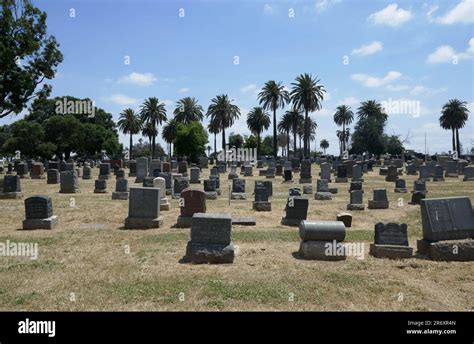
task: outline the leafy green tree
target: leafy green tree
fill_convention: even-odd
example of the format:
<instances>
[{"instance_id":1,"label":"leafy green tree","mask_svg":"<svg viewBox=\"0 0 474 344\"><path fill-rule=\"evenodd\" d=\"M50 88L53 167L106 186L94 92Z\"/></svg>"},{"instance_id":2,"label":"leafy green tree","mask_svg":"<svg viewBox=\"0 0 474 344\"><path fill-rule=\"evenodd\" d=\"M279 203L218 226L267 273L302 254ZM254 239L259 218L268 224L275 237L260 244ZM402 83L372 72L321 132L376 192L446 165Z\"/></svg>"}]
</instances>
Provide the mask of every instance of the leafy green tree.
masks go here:
<instances>
[{"instance_id":1,"label":"leafy green tree","mask_svg":"<svg viewBox=\"0 0 474 344\"><path fill-rule=\"evenodd\" d=\"M383 139L384 145L384 151L387 153L394 155L399 155L403 153L404 149L404 147L399 137L400 136L394 135L384 135Z\"/></svg>"},{"instance_id":2,"label":"leafy green tree","mask_svg":"<svg viewBox=\"0 0 474 344\"><path fill-rule=\"evenodd\" d=\"M19 114L29 101L37 97L46 97L51 92L51 86L45 84L37 91L38 86L46 79L54 78L57 66L62 62L63 57L58 48L59 46L54 36L47 36L46 13L33 6L30 0L2 0L0 15L0 83L1 87L0 96L0 119L12 113Z\"/></svg>"},{"instance_id":3,"label":"leafy green tree","mask_svg":"<svg viewBox=\"0 0 474 344\"><path fill-rule=\"evenodd\" d=\"M156 129L156 131L152 137L152 144L151 142L152 150L152 157L155 158L156 138L159 132L158 125L160 125L167 120L165 104L159 102L158 98L154 97L151 97L146 100L140 108L140 113L142 122L147 122L151 123L151 127Z\"/></svg>"},{"instance_id":4,"label":"leafy green tree","mask_svg":"<svg viewBox=\"0 0 474 344\"><path fill-rule=\"evenodd\" d=\"M129 159L133 159L133 151L132 153L133 145L133 141L132 136L141 132L142 126L142 122L140 118L136 115L134 110L130 108L127 108L120 113L118 124L119 129L125 134L130 134L129 155Z\"/></svg>"},{"instance_id":5,"label":"leafy green tree","mask_svg":"<svg viewBox=\"0 0 474 344\"><path fill-rule=\"evenodd\" d=\"M345 105L341 105L336 108L336 112L334 115L334 121L338 126L342 126L343 127L340 135L340 144L341 142L340 149L340 153L342 156L342 152L346 150L346 143L347 141L345 137L346 131L345 127L353 122L354 115L349 106Z\"/></svg>"},{"instance_id":6,"label":"leafy green tree","mask_svg":"<svg viewBox=\"0 0 474 344\"><path fill-rule=\"evenodd\" d=\"M7 153L4 149L3 147L7 140L12 137L11 129L10 126L6 125L2 125L4 126L0 126L0 156L6 155Z\"/></svg>"},{"instance_id":7,"label":"leafy green tree","mask_svg":"<svg viewBox=\"0 0 474 344\"><path fill-rule=\"evenodd\" d=\"M253 135L249 135L251 136L245 136L245 139L244 148L250 149L257 148L257 138Z\"/></svg>"},{"instance_id":8,"label":"leafy green tree","mask_svg":"<svg viewBox=\"0 0 474 344\"><path fill-rule=\"evenodd\" d=\"M176 139L175 148L177 154L190 157L192 161L196 162L198 157L205 155L205 148L208 141L208 135L201 123L197 121L193 121L186 125L180 123L177 127L177 135Z\"/></svg>"},{"instance_id":9,"label":"leafy green tree","mask_svg":"<svg viewBox=\"0 0 474 344\"><path fill-rule=\"evenodd\" d=\"M261 107L255 107L247 114L247 125L251 132L253 134L257 136L257 155L261 154L260 149L260 137L261 133L269 127L271 122L269 114Z\"/></svg>"},{"instance_id":10,"label":"leafy green tree","mask_svg":"<svg viewBox=\"0 0 474 344\"><path fill-rule=\"evenodd\" d=\"M244 138L239 134L230 133L229 138L229 147L234 147L237 149L242 147L244 143Z\"/></svg>"},{"instance_id":11,"label":"leafy green tree","mask_svg":"<svg viewBox=\"0 0 474 344\"><path fill-rule=\"evenodd\" d=\"M469 111L467 107L467 102L456 99L450 99L447 103L443 105L440 118L439 117L440 126L444 129L452 131L452 142L453 152L457 151L459 156L461 153L461 149L459 137L459 129L464 127L468 119L469 115Z\"/></svg>"},{"instance_id":12,"label":"leafy green tree","mask_svg":"<svg viewBox=\"0 0 474 344\"><path fill-rule=\"evenodd\" d=\"M45 135L45 130L40 124L32 122L23 119L10 124L11 136L6 141L3 146L3 149L7 154L14 155L18 149L21 153L22 158L34 158L39 155L38 146L43 142Z\"/></svg>"},{"instance_id":13,"label":"leafy green tree","mask_svg":"<svg viewBox=\"0 0 474 344\"><path fill-rule=\"evenodd\" d=\"M210 121L216 125L222 132L222 148L224 152L226 149L226 145L225 130L233 125L235 121L239 118L240 114L240 110L237 105L232 104L232 100L229 99L228 96L223 94L217 96L211 100L211 105L209 105L208 110L206 116L210 117ZM224 159L226 159L226 154L224 154Z\"/></svg>"},{"instance_id":14,"label":"leafy green tree","mask_svg":"<svg viewBox=\"0 0 474 344\"><path fill-rule=\"evenodd\" d=\"M203 121L203 109L201 105L199 105L197 100L193 97L186 97L181 99L177 102L175 110L174 109L175 120L180 123L188 124L193 121Z\"/></svg>"},{"instance_id":15,"label":"leafy green tree","mask_svg":"<svg viewBox=\"0 0 474 344\"><path fill-rule=\"evenodd\" d=\"M320 80L311 76L310 74L305 73L296 77L296 82L292 83L292 89L290 95L294 109L298 111L304 111L305 113L304 131L303 138L304 148L303 152L305 157L309 156L310 128L310 123L308 120L309 113L321 109L321 102L323 101L325 90L323 85L319 84Z\"/></svg>"},{"instance_id":16,"label":"leafy green tree","mask_svg":"<svg viewBox=\"0 0 474 344\"><path fill-rule=\"evenodd\" d=\"M273 153L273 136L269 135L263 139L260 147L261 153L261 155L272 155Z\"/></svg>"},{"instance_id":17,"label":"leafy green tree","mask_svg":"<svg viewBox=\"0 0 474 344\"><path fill-rule=\"evenodd\" d=\"M57 149L56 155L60 157L64 157L66 160L70 158L71 153L81 150L81 146L89 140L89 137L86 137L83 130L83 126L77 118L72 115L56 115L50 117L44 124L45 131L49 141L56 145Z\"/></svg>"},{"instance_id":18,"label":"leafy green tree","mask_svg":"<svg viewBox=\"0 0 474 344\"><path fill-rule=\"evenodd\" d=\"M281 82L277 82L272 80L266 82L260 93L258 95L259 103L265 110L269 110L273 111L273 136L274 140L273 145L273 153L274 157L277 157L278 150L277 143L277 129L276 112L279 108L283 109L286 104L290 101L289 93L285 89Z\"/></svg>"}]
</instances>

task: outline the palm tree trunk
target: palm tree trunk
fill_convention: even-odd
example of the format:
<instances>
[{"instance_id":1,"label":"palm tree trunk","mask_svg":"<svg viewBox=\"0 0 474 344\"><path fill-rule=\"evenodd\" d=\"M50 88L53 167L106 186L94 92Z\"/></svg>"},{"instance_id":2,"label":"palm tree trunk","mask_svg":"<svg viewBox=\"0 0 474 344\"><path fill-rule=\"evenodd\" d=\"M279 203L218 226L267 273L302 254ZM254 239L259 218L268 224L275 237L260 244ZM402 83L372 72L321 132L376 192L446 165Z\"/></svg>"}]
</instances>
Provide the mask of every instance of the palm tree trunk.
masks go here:
<instances>
[{"instance_id":1,"label":"palm tree trunk","mask_svg":"<svg viewBox=\"0 0 474 344\"><path fill-rule=\"evenodd\" d=\"M343 144L342 145L342 151L345 151L346 150L345 143L345 124L343 121L343 125L342 140Z\"/></svg>"},{"instance_id":2,"label":"palm tree trunk","mask_svg":"<svg viewBox=\"0 0 474 344\"><path fill-rule=\"evenodd\" d=\"M293 146L294 151L294 155L296 158L296 151L297 145L296 132L294 132L294 140L293 144L294 142L294 148ZM301 145L301 142L300 143Z\"/></svg>"},{"instance_id":3,"label":"palm tree trunk","mask_svg":"<svg viewBox=\"0 0 474 344\"><path fill-rule=\"evenodd\" d=\"M287 132L287 150L286 154L288 158L289 156L289 152L290 142L290 138L289 129Z\"/></svg>"},{"instance_id":4,"label":"palm tree trunk","mask_svg":"<svg viewBox=\"0 0 474 344\"><path fill-rule=\"evenodd\" d=\"M226 156L225 139L225 130L226 129L222 128L222 147L224 155L224 162L226 162Z\"/></svg>"},{"instance_id":5,"label":"palm tree trunk","mask_svg":"<svg viewBox=\"0 0 474 344\"><path fill-rule=\"evenodd\" d=\"M260 135L258 132L257 137L257 157L259 156L260 150Z\"/></svg>"},{"instance_id":6,"label":"palm tree trunk","mask_svg":"<svg viewBox=\"0 0 474 344\"><path fill-rule=\"evenodd\" d=\"M214 154L216 157L216 139L217 133L214 133Z\"/></svg>"},{"instance_id":7,"label":"palm tree trunk","mask_svg":"<svg viewBox=\"0 0 474 344\"><path fill-rule=\"evenodd\" d=\"M308 145L309 129L308 124L309 126L308 117L308 110L305 110L305 114L304 131L304 136L303 140L304 146L303 158L307 156Z\"/></svg>"},{"instance_id":8,"label":"palm tree trunk","mask_svg":"<svg viewBox=\"0 0 474 344\"><path fill-rule=\"evenodd\" d=\"M455 133L455 129L453 127L452 130L452 150L453 152L456 151Z\"/></svg>"},{"instance_id":9,"label":"palm tree trunk","mask_svg":"<svg viewBox=\"0 0 474 344\"><path fill-rule=\"evenodd\" d=\"M132 157L132 150L133 144L132 137L132 133L130 133L130 139L129 158L131 161Z\"/></svg>"},{"instance_id":10,"label":"palm tree trunk","mask_svg":"<svg viewBox=\"0 0 474 344\"><path fill-rule=\"evenodd\" d=\"M459 136L459 131L457 127L456 129L456 140L457 150L458 156L459 158L461 154L461 150Z\"/></svg>"},{"instance_id":11,"label":"palm tree trunk","mask_svg":"<svg viewBox=\"0 0 474 344\"><path fill-rule=\"evenodd\" d=\"M276 104L274 104L273 113L273 144L274 156L276 159L278 151L277 148L277 133L276 114Z\"/></svg>"}]
</instances>

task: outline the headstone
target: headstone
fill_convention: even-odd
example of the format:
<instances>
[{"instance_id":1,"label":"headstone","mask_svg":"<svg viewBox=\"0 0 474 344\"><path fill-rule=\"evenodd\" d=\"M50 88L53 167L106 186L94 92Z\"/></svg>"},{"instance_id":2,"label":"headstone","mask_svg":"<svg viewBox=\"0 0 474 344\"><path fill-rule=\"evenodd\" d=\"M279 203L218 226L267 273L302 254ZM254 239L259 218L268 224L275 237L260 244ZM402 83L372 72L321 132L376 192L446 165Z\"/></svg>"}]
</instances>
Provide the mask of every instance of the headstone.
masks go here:
<instances>
[{"instance_id":1,"label":"headstone","mask_svg":"<svg viewBox=\"0 0 474 344\"><path fill-rule=\"evenodd\" d=\"M281 219L281 224L291 226L298 226L302 220L306 220L309 202L308 198L298 197L289 197L287 201L285 209L286 215Z\"/></svg>"},{"instance_id":2,"label":"headstone","mask_svg":"<svg viewBox=\"0 0 474 344\"><path fill-rule=\"evenodd\" d=\"M332 199L332 195L329 191L328 181L325 179L318 179L317 182L317 189L315 195L315 200L330 200Z\"/></svg>"},{"instance_id":3,"label":"headstone","mask_svg":"<svg viewBox=\"0 0 474 344\"><path fill-rule=\"evenodd\" d=\"M56 227L57 223L57 216L54 216L53 213L52 202L51 197L47 196L35 196L25 199L25 219L23 222L23 229L27 230L40 229L52 229Z\"/></svg>"},{"instance_id":4,"label":"headstone","mask_svg":"<svg viewBox=\"0 0 474 344\"><path fill-rule=\"evenodd\" d=\"M18 175L7 175L4 177L3 184L3 191L0 195L0 199L18 199L22 198L21 185L20 180L20 176Z\"/></svg>"},{"instance_id":5,"label":"headstone","mask_svg":"<svg viewBox=\"0 0 474 344\"><path fill-rule=\"evenodd\" d=\"M408 164L406 168L407 170L407 175L416 175L417 173L416 165L414 164Z\"/></svg>"},{"instance_id":6,"label":"headstone","mask_svg":"<svg viewBox=\"0 0 474 344\"><path fill-rule=\"evenodd\" d=\"M36 162L38 163L33 163L32 166L30 174L30 178L33 179L43 179L45 178L44 171L44 167L43 163L42 163Z\"/></svg>"},{"instance_id":7,"label":"headstone","mask_svg":"<svg viewBox=\"0 0 474 344\"><path fill-rule=\"evenodd\" d=\"M199 184L201 183L200 178L200 169L197 167L191 167L190 170L190 183L193 184Z\"/></svg>"},{"instance_id":8,"label":"headstone","mask_svg":"<svg viewBox=\"0 0 474 344\"><path fill-rule=\"evenodd\" d=\"M278 164L276 166L276 175L279 176L283 175L283 166L284 165Z\"/></svg>"},{"instance_id":9,"label":"headstone","mask_svg":"<svg viewBox=\"0 0 474 344\"><path fill-rule=\"evenodd\" d=\"M83 169L82 178L83 180L87 180L92 178L92 170L90 166L84 165Z\"/></svg>"},{"instance_id":10,"label":"headstone","mask_svg":"<svg viewBox=\"0 0 474 344\"><path fill-rule=\"evenodd\" d=\"M347 206L347 210L356 211L365 209L365 205L363 203L363 191L361 190L355 190L350 192L350 202Z\"/></svg>"},{"instance_id":11,"label":"headstone","mask_svg":"<svg viewBox=\"0 0 474 344\"><path fill-rule=\"evenodd\" d=\"M373 192L373 199L369 201L368 208L371 209L388 209L389 205L389 202L387 196L386 189L374 189Z\"/></svg>"},{"instance_id":12,"label":"headstone","mask_svg":"<svg viewBox=\"0 0 474 344\"><path fill-rule=\"evenodd\" d=\"M204 180L204 191L206 195L206 199L217 199L217 183L215 179L206 179L208 180Z\"/></svg>"},{"instance_id":13,"label":"headstone","mask_svg":"<svg viewBox=\"0 0 474 344\"><path fill-rule=\"evenodd\" d=\"M420 180L429 181L431 180L431 174L430 167L425 165L421 166L420 165L419 174L419 178Z\"/></svg>"},{"instance_id":14,"label":"headstone","mask_svg":"<svg viewBox=\"0 0 474 344\"><path fill-rule=\"evenodd\" d=\"M375 233L374 244L370 244L370 254L375 257L380 258L398 259L411 258L413 254L413 249L408 245L407 224L389 223L385 224L380 222L375 225Z\"/></svg>"},{"instance_id":15,"label":"headstone","mask_svg":"<svg viewBox=\"0 0 474 344\"><path fill-rule=\"evenodd\" d=\"M266 175L265 173L266 178L275 178L275 168L273 167L268 167L266 171Z\"/></svg>"},{"instance_id":16,"label":"headstone","mask_svg":"<svg viewBox=\"0 0 474 344\"><path fill-rule=\"evenodd\" d=\"M343 243L346 233L346 229L344 223L341 221L301 221L299 225L299 233L301 240L300 245L299 254L303 259L312 260L338 261L339 260L346 260L346 251Z\"/></svg>"},{"instance_id":17,"label":"headstone","mask_svg":"<svg viewBox=\"0 0 474 344\"><path fill-rule=\"evenodd\" d=\"M116 179L124 179L125 177L125 170L121 168L117 170L115 175L116 177Z\"/></svg>"},{"instance_id":18,"label":"headstone","mask_svg":"<svg viewBox=\"0 0 474 344\"><path fill-rule=\"evenodd\" d=\"M177 220L177 228L191 228L192 218L195 213L206 213L206 197L205 192L200 190L190 189L186 189L181 192L180 207L180 214Z\"/></svg>"},{"instance_id":19,"label":"headstone","mask_svg":"<svg viewBox=\"0 0 474 344\"><path fill-rule=\"evenodd\" d=\"M464 170L464 176L463 181L474 181L474 166L470 167L465 167Z\"/></svg>"},{"instance_id":20,"label":"headstone","mask_svg":"<svg viewBox=\"0 0 474 344\"><path fill-rule=\"evenodd\" d=\"M178 173L182 174L185 178L187 175L188 164L187 161L181 161L179 162L178 163Z\"/></svg>"},{"instance_id":21,"label":"headstone","mask_svg":"<svg viewBox=\"0 0 474 344\"><path fill-rule=\"evenodd\" d=\"M434 174L433 181L445 181L444 174L444 170L443 166L439 165L435 165L437 166L434 166Z\"/></svg>"},{"instance_id":22,"label":"headstone","mask_svg":"<svg viewBox=\"0 0 474 344\"><path fill-rule=\"evenodd\" d=\"M105 180L109 179L111 167L110 163L101 163L99 166L99 180Z\"/></svg>"},{"instance_id":23,"label":"headstone","mask_svg":"<svg viewBox=\"0 0 474 344\"><path fill-rule=\"evenodd\" d=\"M167 195L172 195L173 184L173 180L171 172L161 172L158 177L164 178L165 180L165 182L166 192L162 191L162 195L166 194Z\"/></svg>"},{"instance_id":24,"label":"headstone","mask_svg":"<svg viewBox=\"0 0 474 344\"><path fill-rule=\"evenodd\" d=\"M300 196L302 195L301 193L301 189L297 187L293 188L291 188L287 191L289 191L289 196L292 197L296 196Z\"/></svg>"},{"instance_id":25,"label":"headstone","mask_svg":"<svg viewBox=\"0 0 474 344\"><path fill-rule=\"evenodd\" d=\"M75 171L69 170L68 171L64 171L60 173L60 193L78 193L79 191L79 184L78 177Z\"/></svg>"},{"instance_id":26,"label":"headstone","mask_svg":"<svg viewBox=\"0 0 474 344\"><path fill-rule=\"evenodd\" d=\"M337 214L336 221L340 221L343 222L345 227L347 228L351 228L352 224L352 216L350 213L342 212L344 213L339 213Z\"/></svg>"},{"instance_id":27,"label":"headstone","mask_svg":"<svg viewBox=\"0 0 474 344\"><path fill-rule=\"evenodd\" d=\"M144 178L148 176L148 159L143 157L141 157L136 159L136 178L135 183L142 183Z\"/></svg>"},{"instance_id":28,"label":"headstone","mask_svg":"<svg viewBox=\"0 0 474 344\"><path fill-rule=\"evenodd\" d=\"M354 165L353 167L352 165L352 177L351 181L364 181L362 177L363 177L362 171L362 167L358 165Z\"/></svg>"},{"instance_id":29,"label":"headstone","mask_svg":"<svg viewBox=\"0 0 474 344\"><path fill-rule=\"evenodd\" d=\"M232 182L232 186L231 199L236 200L244 200L246 199L245 186L245 180L243 179L233 179Z\"/></svg>"},{"instance_id":30,"label":"headstone","mask_svg":"<svg viewBox=\"0 0 474 344\"><path fill-rule=\"evenodd\" d=\"M306 160L301 163L301 169L299 183L302 184L308 183L312 183L311 166L311 161Z\"/></svg>"},{"instance_id":31,"label":"headstone","mask_svg":"<svg viewBox=\"0 0 474 344\"><path fill-rule=\"evenodd\" d=\"M397 179L395 182L395 187L394 192L397 193L407 193L406 183L404 179Z\"/></svg>"},{"instance_id":32,"label":"headstone","mask_svg":"<svg viewBox=\"0 0 474 344\"><path fill-rule=\"evenodd\" d=\"M208 158L206 157L201 157L199 160L199 164L201 167L202 168L208 168L209 162Z\"/></svg>"},{"instance_id":33,"label":"headstone","mask_svg":"<svg viewBox=\"0 0 474 344\"><path fill-rule=\"evenodd\" d=\"M396 181L398 178L398 170L396 166L394 165L390 165L392 166L388 166L387 170L387 174L385 180L385 181L390 182Z\"/></svg>"},{"instance_id":34,"label":"headstone","mask_svg":"<svg viewBox=\"0 0 474 344\"><path fill-rule=\"evenodd\" d=\"M458 162L456 161L447 161L445 176L447 178L458 178L459 175L458 170Z\"/></svg>"},{"instance_id":35,"label":"headstone","mask_svg":"<svg viewBox=\"0 0 474 344\"><path fill-rule=\"evenodd\" d=\"M328 182L331 182L331 165L328 163L322 163L321 165L321 169L320 178L323 179L328 180Z\"/></svg>"},{"instance_id":36,"label":"headstone","mask_svg":"<svg viewBox=\"0 0 474 344\"><path fill-rule=\"evenodd\" d=\"M106 193L108 192L107 187L107 180L105 179L97 179L99 180L95 180L95 184L94 193Z\"/></svg>"},{"instance_id":37,"label":"headstone","mask_svg":"<svg viewBox=\"0 0 474 344\"><path fill-rule=\"evenodd\" d=\"M273 186L271 181L255 181L254 189L256 189L258 187L263 187L267 189L267 193L269 197L272 197L273 195Z\"/></svg>"},{"instance_id":38,"label":"headstone","mask_svg":"<svg viewBox=\"0 0 474 344\"><path fill-rule=\"evenodd\" d=\"M116 185L115 190L112 194L112 200L128 200L129 193L128 180L126 179L116 179Z\"/></svg>"},{"instance_id":39,"label":"headstone","mask_svg":"<svg viewBox=\"0 0 474 344\"><path fill-rule=\"evenodd\" d=\"M59 171L56 169L49 169L47 173L47 184L58 184L60 180L60 178Z\"/></svg>"},{"instance_id":40,"label":"headstone","mask_svg":"<svg viewBox=\"0 0 474 344\"><path fill-rule=\"evenodd\" d=\"M59 171L60 167L59 162L55 161L49 161L48 164L48 169L55 169Z\"/></svg>"},{"instance_id":41,"label":"headstone","mask_svg":"<svg viewBox=\"0 0 474 344\"><path fill-rule=\"evenodd\" d=\"M158 177L159 173L161 173L161 164L162 166L161 160L157 159L152 159L150 163L149 170L149 176L154 178Z\"/></svg>"},{"instance_id":42,"label":"headstone","mask_svg":"<svg viewBox=\"0 0 474 344\"><path fill-rule=\"evenodd\" d=\"M140 229L159 228L162 224L162 219L160 216L160 190L156 188L130 188L129 213L125 221L125 229Z\"/></svg>"},{"instance_id":43,"label":"headstone","mask_svg":"<svg viewBox=\"0 0 474 344\"><path fill-rule=\"evenodd\" d=\"M16 171L18 176L23 179L29 178L28 173L28 167L27 163L18 163L16 166Z\"/></svg>"},{"instance_id":44,"label":"headstone","mask_svg":"<svg viewBox=\"0 0 474 344\"><path fill-rule=\"evenodd\" d=\"M337 172L336 183L348 182L347 173L347 166L342 164L337 166Z\"/></svg>"},{"instance_id":45,"label":"headstone","mask_svg":"<svg viewBox=\"0 0 474 344\"><path fill-rule=\"evenodd\" d=\"M169 211L170 209L170 204L165 192L166 188L166 179L162 177L158 177L153 179L153 187L156 188L160 189L160 211ZM160 175L162 174L161 172Z\"/></svg>"},{"instance_id":46,"label":"headstone","mask_svg":"<svg viewBox=\"0 0 474 344\"><path fill-rule=\"evenodd\" d=\"M179 199L181 196L181 192L186 189L189 188L189 183L188 179L181 177L179 177L174 179L173 198Z\"/></svg>"},{"instance_id":47,"label":"headstone","mask_svg":"<svg viewBox=\"0 0 474 344\"><path fill-rule=\"evenodd\" d=\"M192 219L191 234L191 239L188 243L186 249L186 253L183 258L183 262L199 264L208 263L212 264L233 263L234 257L234 247L231 236L232 226L232 219L230 215L221 214L199 213L195 213Z\"/></svg>"},{"instance_id":48,"label":"headstone","mask_svg":"<svg viewBox=\"0 0 474 344\"><path fill-rule=\"evenodd\" d=\"M128 176L131 177L136 177L137 165L137 164L136 160L130 160L129 163L129 172Z\"/></svg>"},{"instance_id":49,"label":"headstone","mask_svg":"<svg viewBox=\"0 0 474 344\"><path fill-rule=\"evenodd\" d=\"M292 170L285 170L284 173L284 182L288 183L291 182L292 182Z\"/></svg>"},{"instance_id":50,"label":"headstone","mask_svg":"<svg viewBox=\"0 0 474 344\"><path fill-rule=\"evenodd\" d=\"M153 182L155 178L156 177L152 177L150 176L149 177L145 177L144 176L142 185L143 187L147 187L151 188L154 187L154 183Z\"/></svg>"},{"instance_id":51,"label":"headstone","mask_svg":"<svg viewBox=\"0 0 474 344\"><path fill-rule=\"evenodd\" d=\"M303 194L312 194L313 192L312 186L310 185L303 185Z\"/></svg>"},{"instance_id":52,"label":"headstone","mask_svg":"<svg viewBox=\"0 0 474 344\"><path fill-rule=\"evenodd\" d=\"M248 165L244 166L244 176L253 176L253 169L251 165Z\"/></svg>"}]
</instances>

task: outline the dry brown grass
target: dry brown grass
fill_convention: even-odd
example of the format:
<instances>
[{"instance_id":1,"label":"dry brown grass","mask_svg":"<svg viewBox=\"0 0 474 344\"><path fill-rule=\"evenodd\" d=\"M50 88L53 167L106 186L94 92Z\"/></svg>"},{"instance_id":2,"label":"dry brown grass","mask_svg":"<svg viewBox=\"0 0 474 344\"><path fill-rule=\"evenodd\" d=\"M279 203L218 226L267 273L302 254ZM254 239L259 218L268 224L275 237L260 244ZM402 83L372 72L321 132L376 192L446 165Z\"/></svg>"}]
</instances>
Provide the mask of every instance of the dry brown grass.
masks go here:
<instances>
[{"instance_id":1,"label":"dry brown grass","mask_svg":"<svg viewBox=\"0 0 474 344\"><path fill-rule=\"evenodd\" d=\"M274 193L271 213L255 213L251 208L253 181L264 177L246 178L248 201L233 201L229 207L227 198L228 182L225 175L221 176L222 195L217 201L207 201L208 212L226 212L236 216L256 216L257 227L233 226L234 244L239 246L239 252L233 265L196 265L180 264L189 235L189 229L172 229L179 212L177 201L171 200L172 210L162 213L164 224L163 228L143 231L120 231L128 211L128 201L111 201L111 194L93 194L93 180L80 180L80 193L73 195L58 194L59 185L47 185L45 180L21 180L24 198L37 194L52 196L55 215L59 216L59 227L52 231L20 231L24 214L23 200L0 200L0 241L37 242L39 246L39 258L35 260L17 257L0 257L0 310L302 310L474 310L474 263L434 262L417 258L400 261L373 258L367 254L368 244L372 241L374 224L379 221L407 222L411 247L416 247L416 239L421 237L420 207L407 205L410 194L394 194L393 183L387 183L376 171L365 175L365 205L374 188L387 187L391 209L353 212L353 228L349 229L347 241L363 241L366 245L365 260L351 259L341 262L303 261L292 256L299 248L297 229L280 225L289 184L281 184L282 176L273 180ZM309 219L334 220L338 212L344 211L349 199L348 184L333 184L340 189L331 201L317 201L310 195ZM436 183L428 182L429 197L464 195L474 197L474 183L461 182L460 178ZM405 176L410 190L415 177ZM313 189L319 168L313 167ZM397 207L398 196L404 198L404 207ZM71 208L68 201L75 197L77 208ZM109 192L115 187L115 179L110 179ZM70 301L70 293L75 293L76 301ZM125 254L127 244L131 254ZM206 177L210 170L203 170ZM398 300L401 292L404 300ZM184 302L178 299L184 294Z\"/></svg>"}]
</instances>

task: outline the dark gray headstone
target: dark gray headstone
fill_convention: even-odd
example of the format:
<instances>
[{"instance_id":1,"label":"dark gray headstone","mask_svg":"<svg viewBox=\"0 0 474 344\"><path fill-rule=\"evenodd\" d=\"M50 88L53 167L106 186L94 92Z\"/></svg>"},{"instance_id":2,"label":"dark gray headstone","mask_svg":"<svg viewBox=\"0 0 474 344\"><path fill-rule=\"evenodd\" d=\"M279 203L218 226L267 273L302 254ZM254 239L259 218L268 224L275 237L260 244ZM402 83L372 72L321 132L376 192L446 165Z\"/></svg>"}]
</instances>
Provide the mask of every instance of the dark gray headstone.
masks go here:
<instances>
[{"instance_id":1,"label":"dark gray headstone","mask_svg":"<svg viewBox=\"0 0 474 344\"><path fill-rule=\"evenodd\" d=\"M34 219L45 219L50 217L53 215L52 202L51 197L45 196L34 196L26 199L25 202L25 216L27 220Z\"/></svg>"},{"instance_id":2,"label":"dark gray headstone","mask_svg":"<svg viewBox=\"0 0 474 344\"><path fill-rule=\"evenodd\" d=\"M407 224L390 223L384 224L380 222L375 225L375 234L374 243L378 245L389 245L408 246Z\"/></svg>"}]
</instances>

